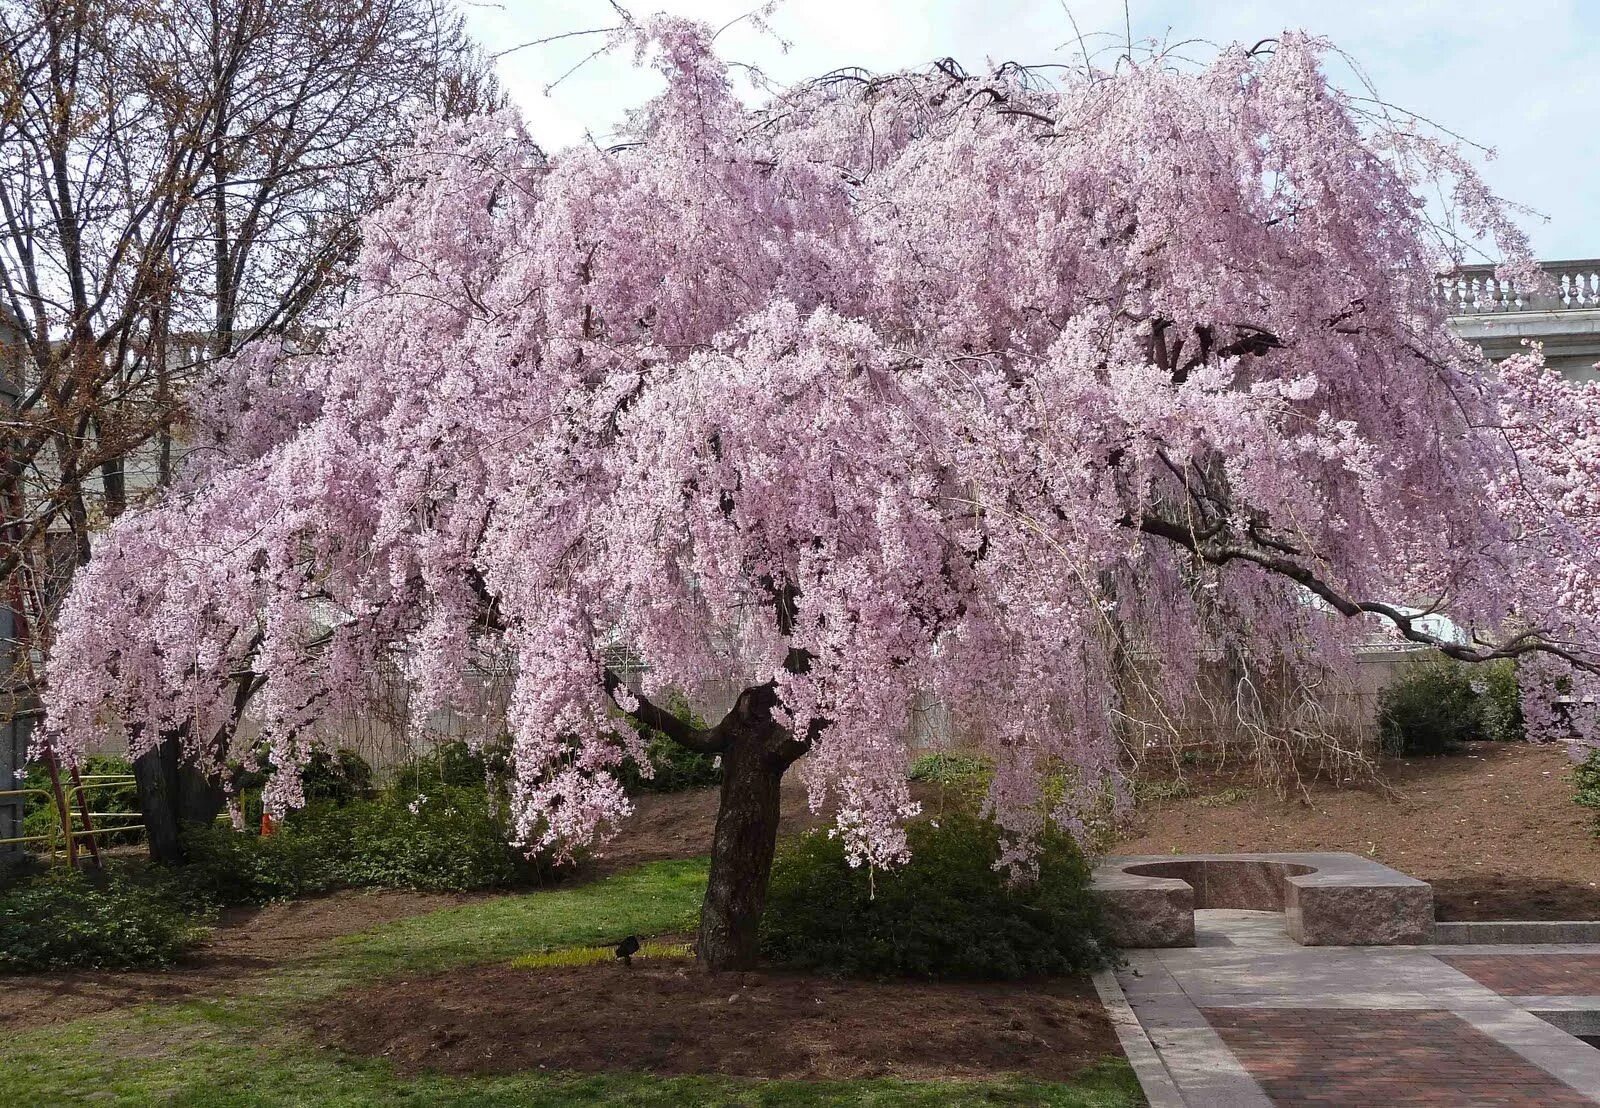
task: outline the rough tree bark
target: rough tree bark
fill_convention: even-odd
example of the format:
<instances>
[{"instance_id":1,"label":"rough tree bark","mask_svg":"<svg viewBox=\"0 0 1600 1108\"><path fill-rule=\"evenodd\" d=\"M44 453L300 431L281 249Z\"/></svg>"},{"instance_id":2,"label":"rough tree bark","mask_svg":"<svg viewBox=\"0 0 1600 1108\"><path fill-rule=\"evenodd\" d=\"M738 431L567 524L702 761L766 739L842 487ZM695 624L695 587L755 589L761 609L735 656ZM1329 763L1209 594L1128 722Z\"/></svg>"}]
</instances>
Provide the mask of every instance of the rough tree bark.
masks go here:
<instances>
[{"instance_id":1,"label":"rough tree bark","mask_svg":"<svg viewBox=\"0 0 1600 1108\"><path fill-rule=\"evenodd\" d=\"M715 730L725 734L720 801L713 839L710 874L696 944L698 963L713 971L748 969L756 963L759 951L759 924L763 914L773 862L780 814L780 786L784 772L806 749L772 719L777 697L769 685L747 691Z\"/></svg>"},{"instance_id":2,"label":"rough tree bark","mask_svg":"<svg viewBox=\"0 0 1600 1108\"><path fill-rule=\"evenodd\" d=\"M135 779L142 819L147 833L147 849L151 861L166 865L177 865L184 860L178 823L178 743L171 737L167 737L159 744L133 760L132 769Z\"/></svg>"},{"instance_id":3,"label":"rough tree bark","mask_svg":"<svg viewBox=\"0 0 1600 1108\"><path fill-rule=\"evenodd\" d=\"M198 770L180 755L180 736L167 734L157 746L135 759L132 765L151 861L166 865L182 865L187 859L183 848L181 830L184 824L210 825L222 810L225 799L220 785Z\"/></svg>"},{"instance_id":4,"label":"rough tree bark","mask_svg":"<svg viewBox=\"0 0 1600 1108\"><path fill-rule=\"evenodd\" d=\"M168 865L180 865L188 861L182 845L181 829L184 824L211 825L223 809L226 799L220 780L208 775L182 755L183 733L165 733L160 743L133 761L133 768L151 861ZM224 762L235 731L251 698L261 683L256 675L247 672L238 678L230 720L214 735L210 752L216 766Z\"/></svg>"},{"instance_id":5,"label":"rough tree bark","mask_svg":"<svg viewBox=\"0 0 1600 1108\"><path fill-rule=\"evenodd\" d=\"M712 972L746 970L756 965L759 953L759 930L773 864L780 814L780 790L783 774L808 748L823 724L814 723L812 737L799 741L773 718L778 699L775 687L770 683L745 690L727 715L713 728L697 728L639 697L637 707L626 713L635 721L696 752L720 754L722 761L722 780L718 813L712 844L710 873L695 947L698 966ZM613 692L622 682L608 672L607 685Z\"/></svg>"}]
</instances>

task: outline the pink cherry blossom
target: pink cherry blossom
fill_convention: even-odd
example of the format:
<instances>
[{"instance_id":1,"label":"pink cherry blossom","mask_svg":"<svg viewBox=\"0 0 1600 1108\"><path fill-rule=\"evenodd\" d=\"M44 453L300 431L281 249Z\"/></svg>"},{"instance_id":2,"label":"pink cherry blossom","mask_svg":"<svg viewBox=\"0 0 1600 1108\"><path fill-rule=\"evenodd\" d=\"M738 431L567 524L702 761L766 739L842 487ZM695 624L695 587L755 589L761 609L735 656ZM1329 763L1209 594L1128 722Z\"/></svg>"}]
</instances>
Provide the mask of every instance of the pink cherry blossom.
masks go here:
<instances>
[{"instance_id":1,"label":"pink cherry blossom","mask_svg":"<svg viewBox=\"0 0 1600 1108\"><path fill-rule=\"evenodd\" d=\"M1545 735L1593 732L1584 710L1557 719L1551 697L1594 693L1600 606L1600 388L1566 386L1531 351L1497 369L1451 335L1433 289L1441 242L1418 193L1442 178L1471 226L1526 270L1526 244L1458 152L1414 129L1376 125L1322 76L1319 41L1287 34L1269 51L1229 50L1199 71L1150 62L1049 82L1028 71L839 74L744 105L700 26L662 17L628 32L668 79L621 148L543 152L509 113L433 129L406 165L407 184L367 225L359 296L316 355L240 357L197 404L205 451L163 504L111 526L73 587L50 661L49 734L70 759L110 728L127 730L134 751L176 732L198 753L228 723L242 672L264 681L252 704L278 766L293 767L380 693L379 673L404 673L417 709L478 710L473 672L510 673L511 693L485 725L510 732L516 774L512 813L529 845L562 848L603 835L629 809L616 772L644 749L619 719L678 689L700 706L769 688L815 805L833 802L853 859L882 865L905 855L907 737L919 706L935 704L997 764L990 802L1020 866L1041 820L1042 776L1070 769L1051 816L1072 828L1122 790L1127 749L1191 701L1206 661L1228 655L1283 680L1350 671L1352 642L1381 630L1429 641L1410 613L1432 608L1464 631L1444 647L1461 657L1522 656L1532 724ZM620 651L648 663L635 691L607 676ZM274 778L269 809L299 803L293 772Z\"/></svg>"}]
</instances>

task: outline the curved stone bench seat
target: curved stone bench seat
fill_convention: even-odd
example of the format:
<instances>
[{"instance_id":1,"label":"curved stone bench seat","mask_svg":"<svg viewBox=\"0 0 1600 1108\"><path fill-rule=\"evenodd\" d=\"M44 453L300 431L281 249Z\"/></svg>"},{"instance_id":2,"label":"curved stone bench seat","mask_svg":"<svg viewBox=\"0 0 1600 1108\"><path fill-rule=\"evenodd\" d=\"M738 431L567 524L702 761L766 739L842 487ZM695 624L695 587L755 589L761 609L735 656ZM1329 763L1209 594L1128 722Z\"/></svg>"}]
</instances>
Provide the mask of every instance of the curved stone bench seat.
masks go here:
<instances>
[{"instance_id":1,"label":"curved stone bench seat","mask_svg":"<svg viewBox=\"0 0 1600 1108\"><path fill-rule=\"evenodd\" d=\"M1114 942L1125 948L1191 946L1195 943L1193 911L1197 908L1226 908L1284 912L1289 936L1303 945L1410 945L1433 941L1433 894L1430 885L1372 860L1350 853L1276 853L1272 854L1207 854L1105 858L1095 871L1093 885Z\"/></svg>"}]
</instances>

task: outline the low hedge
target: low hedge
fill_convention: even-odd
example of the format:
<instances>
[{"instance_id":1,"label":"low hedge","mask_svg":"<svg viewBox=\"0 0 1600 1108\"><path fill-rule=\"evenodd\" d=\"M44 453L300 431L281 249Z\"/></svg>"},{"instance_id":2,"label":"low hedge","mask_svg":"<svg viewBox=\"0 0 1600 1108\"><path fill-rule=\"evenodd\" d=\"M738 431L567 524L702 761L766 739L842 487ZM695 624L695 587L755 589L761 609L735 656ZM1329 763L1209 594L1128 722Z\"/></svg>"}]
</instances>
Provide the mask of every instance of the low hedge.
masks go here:
<instances>
[{"instance_id":1,"label":"low hedge","mask_svg":"<svg viewBox=\"0 0 1600 1108\"><path fill-rule=\"evenodd\" d=\"M508 886L531 879L538 875L538 867L525 861L520 852L508 844L508 830L494 812L482 783L475 786L446 786L409 798L394 796L343 806L311 805L291 817L282 837L328 843L334 866L334 881L340 885L460 891Z\"/></svg>"},{"instance_id":2,"label":"low hedge","mask_svg":"<svg viewBox=\"0 0 1600 1108\"><path fill-rule=\"evenodd\" d=\"M337 856L347 848L322 836L304 836L285 830L263 836L252 830L237 832L223 825L186 825L182 832L187 863L173 872L192 909L262 903L325 892L339 886Z\"/></svg>"},{"instance_id":3,"label":"low hedge","mask_svg":"<svg viewBox=\"0 0 1600 1108\"><path fill-rule=\"evenodd\" d=\"M86 875L72 870L59 870L35 877L0 894L0 970L19 971L58 968L132 969L168 965L204 934L163 884L134 882L115 874Z\"/></svg>"},{"instance_id":4,"label":"low hedge","mask_svg":"<svg viewBox=\"0 0 1600 1108\"><path fill-rule=\"evenodd\" d=\"M895 870L873 872L849 865L841 841L818 830L784 846L776 859L762 929L763 953L777 963L843 974L1005 979L1093 970L1108 957L1100 921L1089 891L1090 867L1069 836L1051 830L1042 841L1038 880L1013 885L996 867L1000 852L998 832L992 823L960 812L911 824L907 831L912 853L909 863Z\"/></svg>"},{"instance_id":5,"label":"low hedge","mask_svg":"<svg viewBox=\"0 0 1600 1108\"><path fill-rule=\"evenodd\" d=\"M316 801L291 814L277 832L267 836L215 827L189 827L184 834L188 863L181 871L185 883L215 904L258 903L348 887L372 887L459 891L510 886L540 877L541 869L508 843L506 830L479 786L445 786L409 798L393 793L347 803Z\"/></svg>"}]
</instances>

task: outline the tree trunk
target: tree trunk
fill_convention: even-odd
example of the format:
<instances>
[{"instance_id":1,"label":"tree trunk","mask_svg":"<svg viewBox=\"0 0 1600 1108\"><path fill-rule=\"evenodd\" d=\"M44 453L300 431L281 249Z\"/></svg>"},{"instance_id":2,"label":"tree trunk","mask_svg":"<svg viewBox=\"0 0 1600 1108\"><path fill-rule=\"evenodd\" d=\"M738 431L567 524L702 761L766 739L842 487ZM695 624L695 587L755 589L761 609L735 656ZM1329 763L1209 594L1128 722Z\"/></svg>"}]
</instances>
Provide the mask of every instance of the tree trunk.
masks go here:
<instances>
[{"instance_id":1,"label":"tree trunk","mask_svg":"<svg viewBox=\"0 0 1600 1108\"><path fill-rule=\"evenodd\" d=\"M713 972L753 968L759 955L759 925L765 904L774 856L780 813L780 786L784 772L807 748L773 720L772 711L778 702L772 685L747 690L717 730L727 736L722 755L722 787L712 850L710 873L696 946L697 959L702 967Z\"/></svg>"},{"instance_id":2,"label":"tree trunk","mask_svg":"<svg viewBox=\"0 0 1600 1108\"><path fill-rule=\"evenodd\" d=\"M176 866L186 861L180 834L183 823L212 825L225 806L226 796L220 779L210 777L182 756L183 731L165 733L157 746L134 760L133 767L140 808L145 823L150 860ZM231 716L210 741L210 764L222 767L238 724L253 694L265 680L247 672L237 680Z\"/></svg>"},{"instance_id":3,"label":"tree trunk","mask_svg":"<svg viewBox=\"0 0 1600 1108\"><path fill-rule=\"evenodd\" d=\"M808 751L825 722L814 722L800 739L773 719L779 702L775 682L746 689L726 716L715 727L705 728L686 721L633 693L627 706L618 705L642 729L659 734L699 754L720 754L722 776L718 814L713 839L710 871L695 949L699 967L707 971L744 970L755 966L759 952L759 930L773 864L780 813L780 785L786 769ZM804 672L810 656L792 649L785 665L793 672ZM605 671L606 689L615 697L623 679L609 669Z\"/></svg>"},{"instance_id":4,"label":"tree trunk","mask_svg":"<svg viewBox=\"0 0 1600 1108\"><path fill-rule=\"evenodd\" d=\"M184 824L210 825L222 810L225 800L220 784L209 779L181 756L179 735L167 734L157 746L134 760L133 769L140 808L146 830L149 855L152 861L167 865L182 865L187 859L182 845L181 829Z\"/></svg>"},{"instance_id":5,"label":"tree trunk","mask_svg":"<svg viewBox=\"0 0 1600 1108\"><path fill-rule=\"evenodd\" d=\"M695 952L702 967L713 971L749 969L758 958L759 923L764 908L775 849L780 812L779 789L787 764L752 734L735 740L723 756L721 795L713 842L709 879Z\"/></svg>"},{"instance_id":6,"label":"tree trunk","mask_svg":"<svg viewBox=\"0 0 1600 1108\"><path fill-rule=\"evenodd\" d=\"M210 778L191 765L184 763L178 768L178 816L180 823L189 823L209 826L215 822L225 805L225 794L220 781Z\"/></svg>"},{"instance_id":7,"label":"tree trunk","mask_svg":"<svg viewBox=\"0 0 1600 1108\"><path fill-rule=\"evenodd\" d=\"M156 746L133 760L133 770L140 809L147 834L147 846L150 859L159 864L178 865L185 860L179 835L177 769L178 756L176 739L169 736Z\"/></svg>"}]
</instances>

